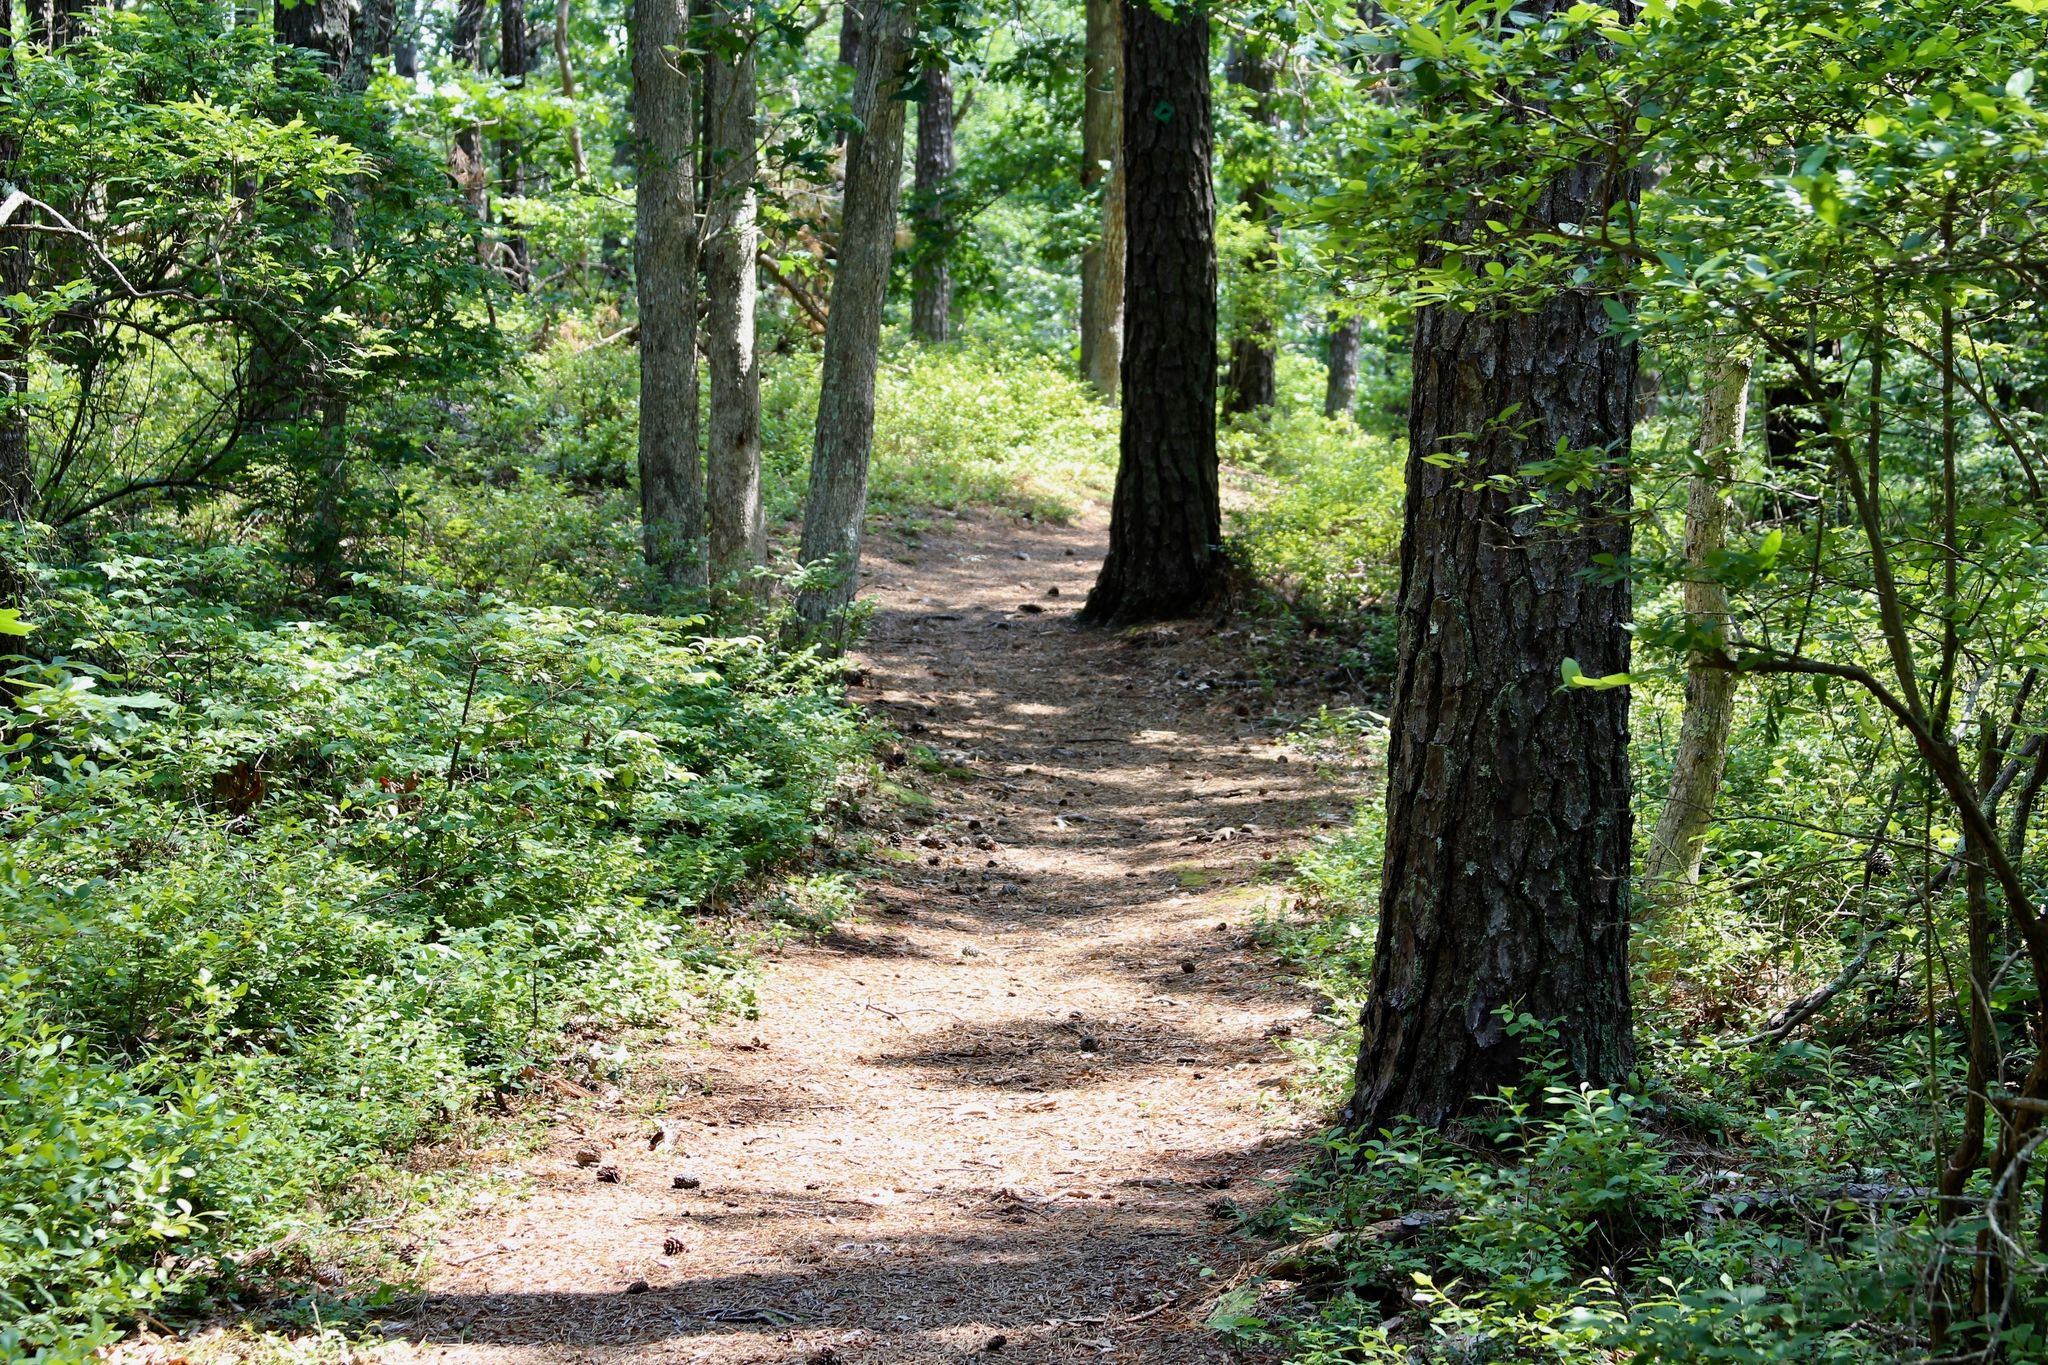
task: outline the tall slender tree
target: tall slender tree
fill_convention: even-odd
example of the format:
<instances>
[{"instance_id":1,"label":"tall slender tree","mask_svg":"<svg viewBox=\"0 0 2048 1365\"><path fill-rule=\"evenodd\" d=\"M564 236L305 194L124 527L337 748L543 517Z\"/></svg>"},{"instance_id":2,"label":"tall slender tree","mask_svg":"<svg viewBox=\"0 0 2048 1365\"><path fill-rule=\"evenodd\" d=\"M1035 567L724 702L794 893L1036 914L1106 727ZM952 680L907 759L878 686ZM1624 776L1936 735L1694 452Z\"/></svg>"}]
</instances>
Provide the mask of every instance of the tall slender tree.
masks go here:
<instances>
[{"instance_id":1,"label":"tall slender tree","mask_svg":"<svg viewBox=\"0 0 2048 1365\"><path fill-rule=\"evenodd\" d=\"M1669 788L1646 855L1644 876L1652 891L1697 883L1705 836L1710 828L1726 762L1738 677L1733 670L1696 659L1688 668L1678 744ZM1724 349L1712 357L1706 369L1698 446L1699 465L1689 482L1684 548L1688 574L1683 588L1684 604L1695 630L1720 638L1728 622L1729 600L1725 587L1711 576L1710 565L1726 544L1734 459L1744 440L1751 362L1746 352Z\"/></svg>"},{"instance_id":2,"label":"tall slender tree","mask_svg":"<svg viewBox=\"0 0 2048 1365\"><path fill-rule=\"evenodd\" d=\"M477 123L471 122L457 129L452 140L448 157L449 175L459 189L471 219L481 225L485 215L485 194L487 175L482 152L482 131ZM482 40L487 0L456 0L450 35L450 57L455 66L467 71L480 71L482 67Z\"/></svg>"},{"instance_id":3,"label":"tall slender tree","mask_svg":"<svg viewBox=\"0 0 2048 1365\"><path fill-rule=\"evenodd\" d=\"M699 299L697 203L694 171L695 129L691 77L684 63L689 16L687 0L634 0L629 38L638 147L635 260L640 355L639 466L644 558L661 579L674 586L701 586L706 579L703 548L704 490L699 454L699 403L696 334Z\"/></svg>"},{"instance_id":4,"label":"tall slender tree","mask_svg":"<svg viewBox=\"0 0 2048 1365\"><path fill-rule=\"evenodd\" d=\"M1125 4L1125 164L1129 214L1120 455L1107 556L1082 613L1085 621L1113 624L1181 615L1199 607L1212 597L1220 573L1220 507L1215 405L1217 321L1208 16L1192 4L1161 13L1147 0Z\"/></svg>"},{"instance_id":5,"label":"tall slender tree","mask_svg":"<svg viewBox=\"0 0 2048 1365\"><path fill-rule=\"evenodd\" d=\"M1355 310L1331 313L1327 337L1327 356L1325 416L1333 418L1353 412L1356 406L1362 358L1363 319Z\"/></svg>"},{"instance_id":6,"label":"tall slender tree","mask_svg":"<svg viewBox=\"0 0 2048 1365\"><path fill-rule=\"evenodd\" d=\"M509 88L523 87L530 64L530 38L524 0L500 0L500 75ZM500 267L515 289L525 291L530 285L530 259L524 235L508 225L504 230ZM515 134L498 141L500 195L506 198L517 198L525 193L525 179L519 143Z\"/></svg>"},{"instance_id":7,"label":"tall slender tree","mask_svg":"<svg viewBox=\"0 0 2048 1365\"><path fill-rule=\"evenodd\" d=\"M1228 64L1229 79L1249 95L1251 119L1259 137L1248 153L1249 172L1240 189L1239 200L1249 221L1261 230L1236 297L1238 305L1224 384L1224 411L1235 416L1272 406L1277 393L1277 324L1271 292L1279 269L1279 220L1273 204L1274 188L1271 170L1277 115L1275 96L1280 56L1268 40L1255 36L1234 44Z\"/></svg>"},{"instance_id":8,"label":"tall slender tree","mask_svg":"<svg viewBox=\"0 0 2048 1365\"><path fill-rule=\"evenodd\" d=\"M953 289L949 258L952 228L948 191L955 167L954 134L954 98L950 65L942 55L929 58L920 78L914 188L918 254L913 270L912 330L923 341L936 344L949 340Z\"/></svg>"},{"instance_id":9,"label":"tall slender tree","mask_svg":"<svg viewBox=\"0 0 2048 1365\"><path fill-rule=\"evenodd\" d=\"M28 521L34 512L35 492L27 408L29 349L21 317L12 314L0 318L0 521L19 524ZM0 231L0 287L10 295L28 293L34 265L26 206L16 203ZM0 94L12 96L19 79L11 0L0 0ZM27 580L25 572L12 561L13 546L0 546L0 607L21 607ZM0 124L0 184L17 186L21 142L11 123Z\"/></svg>"},{"instance_id":10,"label":"tall slender tree","mask_svg":"<svg viewBox=\"0 0 2048 1365\"><path fill-rule=\"evenodd\" d=\"M1397 664L1387 764L1387 827L1378 936L1348 1123L1373 1130L1404 1116L1435 1125L1503 1085L1524 1083L1544 1044L1502 1018L1532 1016L1552 1030L1571 1074L1595 1083L1619 1080L1635 1062L1626 970L1631 846L1627 688L1560 689L1564 659L1591 675L1627 670L1630 588L1602 565L1626 561L1632 544L1625 477L1576 494L1555 490L1549 512L1529 509L1521 471L1560 448L1602 451L1623 467L1629 450L1636 368L1634 348L1615 335L1595 290L1560 291L1527 305L1427 306L1415 316ZM1561 169L1530 210L1537 224L1598 224L1632 189L1631 177L1593 160Z\"/></svg>"},{"instance_id":11,"label":"tall slender tree","mask_svg":"<svg viewBox=\"0 0 2048 1365\"><path fill-rule=\"evenodd\" d=\"M1095 191L1100 197L1099 230L1080 256L1080 373L1102 396L1115 398L1119 387L1123 332L1125 256L1125 216L1123 48L1123 0L1087 0L1084 69L1083 150L1080 178L1083 189Z\"/></svg>"},{"instance_id":12,"label":"tall slender tree","mask_svg":"<svg viewBox=\"0 0 2048 1365\"><path fill-rule=\"evenodd\" d=\"M872 440L880 332L893 252L904 147L905 103L902 98L913 15L908 5L892 0L872 0L858 34L852 110L857 127L848 140L840 238L821 363L819 405L800 553L803 564L828 566L836 572L830 582L798 594L798 618L815 629L850 603L857 589Z\"/></svg>"},{"instance_id":13,"label":"tall slender tree","mask_svg":"<svg viewBox=\"0 0 2048 1365\"><path fill-rule=\"evenodd\" d=\"M569 0L557 0L552 37L560 89L563 96L572 106L578 94L570 46L571 9ZM589 174L587 157L580 120L572 108L567 129L567 138L573 175L578 183L587 180Z\"/></svg>"},{"instance_id":14,"label":"tall slender tree","mask_svg":"<svg viewBox=\"0 0 2048 1365\"><path fill-rule=\"evenodd\" d=\"M707 457L707 528L712 580L738 579L743 593L760 594L766 582L752 572L766 561L766 535L761 490L760 378L756 323L758 227L755 64L752 33L735 0L710 0L706 16L704 93L707 135L706 235L704 245L707 314L705 349L710 381Z\"/></svg>"}]
</instances>

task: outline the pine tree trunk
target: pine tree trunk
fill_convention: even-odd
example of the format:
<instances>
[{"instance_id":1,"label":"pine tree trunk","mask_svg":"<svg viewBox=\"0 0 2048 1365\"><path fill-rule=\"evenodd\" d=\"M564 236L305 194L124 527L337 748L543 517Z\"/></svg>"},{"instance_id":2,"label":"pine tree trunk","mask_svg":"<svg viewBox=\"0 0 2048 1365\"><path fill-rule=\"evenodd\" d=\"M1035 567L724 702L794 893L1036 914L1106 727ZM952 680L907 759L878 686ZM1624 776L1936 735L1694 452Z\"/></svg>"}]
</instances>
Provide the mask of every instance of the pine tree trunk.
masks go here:
<instances>
[{"instance_id":1,"label":"pine tree trunk","mask_svg":"<svg viewBox=\"0 0 2048 1365\"><path fill-rule=\"evenodd\" d=\"M1598 297L1588 290L1554 296L1529 312L1428 307L1416 315L1396 680L1387 765L1387 826L1379 930L1348 1126L1375 1131L1403 1116L1438 1125L1501 1086L1526 1084L1542 1043L1509 1035L1496 1011L1509 1010L1550 1024L1571 1075L1597 1084L1621 1079L1635 1062L1627 974L1631 830L1627 690L1560 689L1560 665L1571 657L1591 676L1628 668L1630 589L1594 573L1596 555L1629 555L1626 481L1564 500L1574 526L1560 531L1514 487L1525 464L1552 456L1557 443L1605 449L1625 469L1630 438L1635 353L1613 335ZM1613 186L1599 165L1560 173L1536 207L1541 222L1599 223L1627 185ZM1452 468L1428 457L1465 452ZM1512 405L1520 421L1499 421Z\"/></svg>"},{"instance_id":2,"label":"pine tree trunk","mask_svg":"<svg viewBox=\"0 0 2048 1365\"><path fill-rule=\"evenodd\" d=\"M639 471L645 561L663 581L676 586L701 586L706 579L702 540L704 492L699 461L699 409L695 334L699 299L693 145L695 141L691 82L681 64L688 23L687 0L634 0L631 31L631 59L639 148L635 257L641 384L639 415Z\"/></svg>"},{"instance_id":3,"label":"pine tree trunk","mask_svg":"<svg viewBox=\"0 0 2048 1365\"><path fill-rule=\"evenodd\" d=\"M1249 221L1264 228L1263 237L1247 264L1244 282L1237 295L1239 305L1224 386L1224 411L1231 415L1247 414L1273 405L1277 392L1277 331L1274 300L1270 297L1278 270L1279 221L1273 210L1273 187L1261 150L1258 169L1241 188L1240 200ZM1255 40L1234 46L1229 64L1230 80L1254 95L1253 116L1264 129L1271 130L1277 118L1273 98L1279 60L1266 44Z\"/></svg>"},{"instance_id":4,"label":"pine tree trunk","mask_svg":"<svg viewBox=\"0 0 2048 1365\"><path fill-rule=\"evenodd\" d=\"M280 2L274 6L274 38L280 44L310 51L321 57L330 75L338 77L349 68L354 45L358 6L355 0L297 0L288 6Z\"/></svg>"},{"instance_id":5,"label":"pine tree trunk","mask_svg":"<svg viewBox=\"0 0 2048 1365\"><path fill-rule=\"evenodd\" d=\"M716 583L737 577L741 593L760 595L766 582L752 572L766 562L766 537L761 492L760 380L756 326L758 229L756 175L755 67L750 35L736 22L731 0L713 0L705 66L705 97L710 177L706 191L705 279L708 299L705 349L710 378L707 462L707 518L711 576Z\"/></svg>"},{"instance_id":6,"label":"pine tree trunk","mask_svg":"<svg viewBox=\"0 0 2048 1365\"><path fill-rule=\"evenodd\" d=\"M485 216L486 169L483 161L481 127L473 123L456 130L448 158L449 175L459 189L472 221L481 225ZM482 35L486 9L485 0L457 0L450 35L450 52L452 63L465 70L480 71L482 67Z\"/></svg>"},{"instance_id":7,"label":"pine tree trunk","mask_svg":"<svg viewBox=\"0 0 2048 1365\"><path fill-rule=\"evenodd\" d=\"M954 142L954 107L951 71L944 58L934 58L923 73L918 122L914 185L918 253L913 275L912 330L926 343L939 344L949 340L952 303L952 282L948 258L952 231L947 193L955 165Z\"/></svg>"},{"instance_id":8,"label":"pine tree trunk","mask_svg":"<svg viewBox=\"0 0 2048 1365\"><path fill-rule=\"evenodd\" d=\"M1363 318L1355 313L1338 314L1332 313L1328 336L1327 379L1324 415L1331 418L1355 413L1362 358Z\"/></svg>"},{"instance_id":9,"label":"pine tree trunk","mask_svg":"<svg viewBox=\"0 0 2048 1365\"><path fill-rule=\"evenodd\" d=\"M1125 7L1125 167L1129 214L1120 455L1107 557L1081 616L1087 622L1115 624L1185 615L1209 602L1219 581L1221 536L1215 416L1217 313L1207 16L1190 5L1165 19L1145 0L1130 0Z\"/></svg>"},{"instance_id":10,"label":"pine tree trunk","mask_svg":"<svg viewBox=\"0 0 2048 1365\"><path fill-rule=\"evenodd\" d=\"M911 30L911 10L898 4L875 0L860 31L852 106L859 128L848 139L840 242L824 340L816 431L800 554L802 564L827 566L837 574L830 584L800 593L796 612L805 624L816 629L851 602L856 592L872 440L879 338L893 252L904 147L905 102L901 98Z\"/></svg>"},{"instance_id":11,"label":"pine tree trunk","mask_svg":"<svg viewBox=\"0 0 2048 1365\"><path fill-rule=\"evenodd\" d=\"M1083 190L1096 190L1101 197L1100 234L1081 255L1080 373L1104 397L1115 399L1119 386L1123 331L1125 256L1125 188L1123 130L1123 8L1121 0L1087 0L1084 69L1083 153L1080 178Z\"/></svg>"},{"instance_id":12,"label":"pine tree trunk","mask_svg":"<svg viewBox=\"0 0 2048 1365\"><path fill-rule=\"evenodd\" d=\"M1725 766L1737 684L1735 672L1694 662L1688 671L1678 747L1670 784L1646 857L1645 880L1653 891L1697 882L1704 840L1710 826ZM1701 463L1689 486L1684 548L1689 575L1684 585L1685 609L1696 627L1724 630L1730 610L1726 590L1703 572L1714 555L1725 547L1733 464L1744 440L1751 361L1746 355L1726 351L1713 358L1706 371L1698 451Z\"/></svg>"},{"instance_id":13,"label":"pine tree trunk","mask_svg":"<svg viewBox=\"0 0 2048 1365\"><path fill-rule=\"evenodd\" d=\"M523 87L529 64L529 39L524 0L500 0L500 73L509 89ZM515 229L507 226L501 250L502 270L515 289L524 292L530 287L531 270L526 241ZM516 198L524 195L525 187L519 144L508 138L498 143L500 195L505 198Z\"/></svg>"}]
</instances>

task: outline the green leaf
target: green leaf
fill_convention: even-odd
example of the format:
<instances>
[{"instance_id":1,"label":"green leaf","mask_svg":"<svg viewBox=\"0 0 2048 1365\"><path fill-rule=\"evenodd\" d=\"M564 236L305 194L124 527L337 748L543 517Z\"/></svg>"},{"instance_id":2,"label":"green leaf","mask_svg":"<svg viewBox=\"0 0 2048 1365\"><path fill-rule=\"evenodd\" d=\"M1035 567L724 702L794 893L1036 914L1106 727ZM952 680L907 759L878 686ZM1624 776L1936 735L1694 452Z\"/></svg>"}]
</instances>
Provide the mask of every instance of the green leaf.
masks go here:
<instances>
[{"instance_id":1,"label":"green leaf","mask_svg":"<svg viewBox=\"0 0 2048 1365\"><path fill-rule=\"evenodd\" d=\"M19 609L0 609L0 635L26 636L33 630L33 624L21 620Z\"/></svg>"}]
</instances>

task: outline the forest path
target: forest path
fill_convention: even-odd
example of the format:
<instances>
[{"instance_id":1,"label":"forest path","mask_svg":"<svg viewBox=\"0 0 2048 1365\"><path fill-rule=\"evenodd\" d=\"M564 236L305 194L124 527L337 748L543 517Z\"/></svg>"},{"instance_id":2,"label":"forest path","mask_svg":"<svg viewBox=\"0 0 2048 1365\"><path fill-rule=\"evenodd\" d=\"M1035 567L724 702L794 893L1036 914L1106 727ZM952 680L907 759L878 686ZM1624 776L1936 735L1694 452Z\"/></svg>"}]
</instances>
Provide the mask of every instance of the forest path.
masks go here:
<instances>
[{"instance_id":1,"label":"forest path","mask_svg":"<svg viewBox=\"0 0 2048 1365\"><path fill-rule=\"evenodd\" d=\"M1123 634L1074 627L1107 537L1099 518L1067 526L941 516L931 529L875 536L862 577L876 608L853 695L905 736L913 764L952 771L917 779L935 803L891 834L853 921L768 963L758 1018L675 1035L619 1104L563 1111L545 1145L517 1165L524 1196L483 1201L444 1229L430 1262L427 1305L390 1329L428 1359L751 1362L1144 1361L1185 1365L1230 1359L1200 1323L1204 1265L1226 1274L1247 1254L1218 1201L1258 1202L1296 1160L1311 1118L1292 1111L1282 1091L1293 1065L1278 1040L1314 1025L1314 999L1248 937L1254 916L1278 900L1287 854L1314 826L1342 819L1351 796L1280 741L1278 714L1311 712L1320 695L1282 690L1275 705L1245 678L1241 633L1201 622ZM660 1121L673 1142L649 1150Z\"/></svg>"}]
</instances>

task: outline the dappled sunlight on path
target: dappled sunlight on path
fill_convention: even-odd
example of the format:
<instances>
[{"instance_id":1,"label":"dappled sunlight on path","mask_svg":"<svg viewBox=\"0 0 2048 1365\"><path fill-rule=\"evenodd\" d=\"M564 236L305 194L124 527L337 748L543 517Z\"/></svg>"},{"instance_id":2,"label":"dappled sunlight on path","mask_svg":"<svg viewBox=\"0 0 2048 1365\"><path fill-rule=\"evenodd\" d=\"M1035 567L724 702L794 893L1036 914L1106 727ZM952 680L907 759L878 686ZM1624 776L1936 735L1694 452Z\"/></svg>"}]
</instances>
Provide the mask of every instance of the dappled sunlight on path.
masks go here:
<instances>
[{"instance_id":1,"label":"dappled sunlight on path","mask_svg":"<svg viewBox=\"0 0 2048 1365\"><path fill-rule=\"evenodd\" d=\"M1072 626L1100 555L1103 527L964 520L923 536L914 561L871 555L864 587L878 604L853 695L905 737L891 777L931 798L885 832L855 919L769 963L758 1020L716 1025L705 1044L679 1033L620 1103L564 1114L545 1147L519 1167L528 1187L457 1219L433 1254L427 1304L393 1325L395 1354L437 1359L641 1359L686 1362L940 1362L1000 1351L1006 1360L1227 1361L1200 1321L1204 1266L1229 1271L1250 1249L1233 1235L1230 1202L1255 1203L1300 1157L1300 1136L1314 1124L1285 1094L1292 1065L1279 1041L1317 1023L1312 997L1251 941L1254 919L1278 904L1289 851L1312 827L1340 819L1351 797L1281 744L1270 700L1232 670L1236 647L1203 622L1115 635Z\"/></svg>"}]
</instances>

